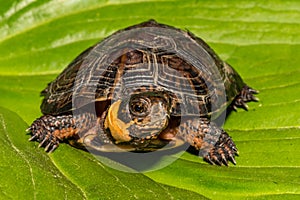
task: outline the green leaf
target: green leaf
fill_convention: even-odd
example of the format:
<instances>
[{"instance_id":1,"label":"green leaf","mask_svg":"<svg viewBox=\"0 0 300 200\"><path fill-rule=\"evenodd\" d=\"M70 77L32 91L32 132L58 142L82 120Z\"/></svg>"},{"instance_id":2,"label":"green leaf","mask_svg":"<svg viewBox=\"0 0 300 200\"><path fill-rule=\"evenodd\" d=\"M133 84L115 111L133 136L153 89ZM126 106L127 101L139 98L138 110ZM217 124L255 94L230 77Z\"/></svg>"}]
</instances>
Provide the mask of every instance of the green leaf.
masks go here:
<instances>
[{"instance_id":1,"label":"green leaf","mask_svg":"<svg viewBox=\"0 0 300 200\"><path fill-rule=\"evenodd\" d=\"M300 198L300 71L300 27L300 2L296 0L249 1L243 0L218 0L214 1L144 0L107 1L101 0L72 1L50 0L0 0L0 105L5 108L0 108L0 139L1 147L0 194L1 198L24 199L53 199L53 197L81 199L134 198L160 198L173 199L209 197L213 199L295 199ZM186 153L169 166L160 170L141 174L133 174L121 172L111 169L98 162L94 157L87 153L63 144L50 156L37 147L37 143L27 141L29 137L24 131L33 120L41 115L39 108L40 101L39 92L53 79L82 51L119 29L150 19L189 30L206 41L221 57L232 65L250 86L260 91L258 103L250 103L248 112L240 110L231 114L223 127L232 137L238 146L240 155L237 159L237 166L222 167L210 166L196 156Z\"/></svg>"},{"instance_id":2,"label":"green leaf","mask_svg":"<svg viewBox=\"0 0 300 200\"><path fill-rule=\"evenodd\" d=\"M16 114L4 108L0 107L0 134L1 154L0 186L1 190L0 197L3 199L49 199L54 196L60 196L66 198L82 198L86 195L81 191L75 193L74 190L78 191L78 187L69 180L65 178L65 175L60 172L50 159L48 155L41 151L36 151L36 144L28 142L28 136L24 133L27 126L25 122Z\"/></svg>"},{"instance_id":3,"label":"green leaf","mask_svg":"<svg viewBox=\"0 0 300 200\"><path fill-rule=\"evenodd\" d=\"M3 199L52 199L56 197L60 199L64 199L68 198L73 199L118 199L122 198L127 199L153 199L159 197L167 199L174 199L191 198L204 199L204 197L196 193L180 189L157 183L141 174L135 173L126 173L109 168L100 163L97 159L87 152L68 147L62 147L53 154L49 155L42 150L37 148L37 144L32 142L28 142L29 135L23 134L27 126L25 122L16 114L6 109L0 107L0 131L1 157L0 184L1 190L0 197Z\"/></svg>"}]
</instances>

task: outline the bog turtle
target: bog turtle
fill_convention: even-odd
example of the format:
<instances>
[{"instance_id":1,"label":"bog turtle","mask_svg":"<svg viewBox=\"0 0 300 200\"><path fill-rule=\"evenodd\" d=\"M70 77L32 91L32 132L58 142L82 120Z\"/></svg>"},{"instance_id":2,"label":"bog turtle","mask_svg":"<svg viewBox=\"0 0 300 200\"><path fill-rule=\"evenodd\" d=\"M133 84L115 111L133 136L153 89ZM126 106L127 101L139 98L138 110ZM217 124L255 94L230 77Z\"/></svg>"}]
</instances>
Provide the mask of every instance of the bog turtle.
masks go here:
<instances>
[{"instance_id":1,"label":"bog turtle","mask_svg":"<svg viewBox=\"0 0 300 200\"><path fill-rule=\"evenodd\" d=\"M216 119L220 118L226 109L240 107L247 109L246 102L258 100L254 95L257 91L247 86L237 72L228 64L220 59L216 54L205 42L188 31L185 31L150 20L116 32L99 43L83 52L53 81L40 93L44 97L41 107L43 116L35 120L28 129L32 136L30 140L38 141L47 152L51 152L57 148L60 142L67 142L77 147L82 147L99 151L116 151L120 149L127 151L139 152L156 151L171 143L175 146L185 143L202 153L198 154L211 164L227 165L229 161L235 164L235 155L237 155L237 147L229 135L220 127Z\"/></svg>"}]
</instances>

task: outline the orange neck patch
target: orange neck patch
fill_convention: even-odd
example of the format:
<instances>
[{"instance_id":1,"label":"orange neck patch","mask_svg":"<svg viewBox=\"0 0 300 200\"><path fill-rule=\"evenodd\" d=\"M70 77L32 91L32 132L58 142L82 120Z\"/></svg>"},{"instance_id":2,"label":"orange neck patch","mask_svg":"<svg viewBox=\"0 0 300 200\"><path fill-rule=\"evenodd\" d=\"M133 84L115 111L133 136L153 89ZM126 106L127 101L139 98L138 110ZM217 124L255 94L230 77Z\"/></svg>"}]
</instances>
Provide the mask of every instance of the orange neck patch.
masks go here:
<instances>
[{"instance_id":1,"label":"orange neck patch","mask_svg":"<svg viewBox=\"0 0 300 200\"><path fill-rule=\"evenodd\" d=\"M104 127L109 129L112 136L116 141L116 143L127 142L131 140L132 139L129 134L129 131L126 129L131 126L133 122L132 121L126 124L121 120L118 117L118 113L121 101L122 100L118 100L111 105L109 109L104 123Z\"/></svg>"}]
</instances>

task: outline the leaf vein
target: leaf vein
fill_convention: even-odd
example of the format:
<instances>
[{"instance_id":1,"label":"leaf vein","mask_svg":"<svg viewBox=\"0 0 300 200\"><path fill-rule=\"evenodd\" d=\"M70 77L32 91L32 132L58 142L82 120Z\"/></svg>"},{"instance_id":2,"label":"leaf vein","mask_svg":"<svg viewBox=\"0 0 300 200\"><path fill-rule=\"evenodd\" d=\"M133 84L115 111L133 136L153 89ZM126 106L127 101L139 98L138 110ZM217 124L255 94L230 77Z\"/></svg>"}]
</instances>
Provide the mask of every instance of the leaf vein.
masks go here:
<instances>
[{"instance_id":1,"label":"leaf vein","mask_svg":"<svg viewBox=\"0 0 300 200\"><path fill-rule=\"evenodd\" d=\"M36 188L35 179L33 174L33 170L28 159L26 157L13 143L10 137L9 136L6 125L4 118L2 114L0 114L0 121L4 131L4 133L11 146L16 153L24 160L27 165L28 166L31 178L31 180L33 188L33 199L36 199Z\"/></svg>"}]
</instances>

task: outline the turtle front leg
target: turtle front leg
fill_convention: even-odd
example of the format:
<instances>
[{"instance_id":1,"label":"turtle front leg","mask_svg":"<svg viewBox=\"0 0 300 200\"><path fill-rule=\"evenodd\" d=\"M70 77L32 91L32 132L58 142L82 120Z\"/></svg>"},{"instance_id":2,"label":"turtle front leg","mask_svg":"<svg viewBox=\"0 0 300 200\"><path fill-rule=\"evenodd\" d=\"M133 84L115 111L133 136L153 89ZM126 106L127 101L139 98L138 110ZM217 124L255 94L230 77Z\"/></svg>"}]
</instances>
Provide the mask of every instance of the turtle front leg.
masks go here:
<instances>
[{"instance_id":1,"label":"turtle front leg","mask_svg":"<svg viewBox=\"0 0 300 200\"><path fill-rule=\"evenodd\" d=\"M197 150L199 151L199 156L203 157L203 159L211 164L223 165L222 164L227 166L229 161L236 165L235 157L238 153L236 146L231 138L225 131L218 127L215 123L210 121L207 119L201 119L192 119L188 120L180 126L180 134L182 134L188 143Z\"/></svg>"},{"instance_id":2,"label":"turtle front leg","mask_svg":"<svg viewBox=\"0 0 300 200\"><path fill-rule=\"evenodd\" d=\"M45 151L47 152L51 152L55 150L58 146L60 142L66 139L74 137L77 135L78 129L76 125L72 115L53 116L51 115L45 115L35 120L27 130L29 132L31 132L32 136L29 140L32 141L36 141L40 142L39 147L45 147Z\"/></svg>"},{"instance_id":3,"label":"turtle front leg","mask_svg":"<svg viewBox=\"0 0 300 200\"><path fill-rule=\"evenodd\" d=\"M222 130L222 132L218 140L215 144L213 148L212 148L208 151L203 151L203 156L204 160L212 164L215 164L220 165L225 164L227 167L228 165L228 161L232 162L235 166L236 162L235 159L235 155L238 155L238 151L235 144L231 138L226 132Z\"/></svg>"},{"instance_id":4,"label":"turtle front leg","mask_svg":"<svg viewBox=\"0 0 300 200\"><path fill-rule=\"evenodd\" d=\"M36 141L40 142L39 147L45 147L45 151L50 153L54 151L58 147L60 142L67 141L71 145L76 147L85 149L88 147L96 147L105 144L111 143L111 140L107 134L103 130L102 123L103 125L103 117L97 117L94 113L82 112L84 113L75 116L71 115L64 115L58 116L46 115L39 118L35 120L32 124L26 131L31 132L32 136L29 140L32 141Z\"/></svg>"}]
</instances>

